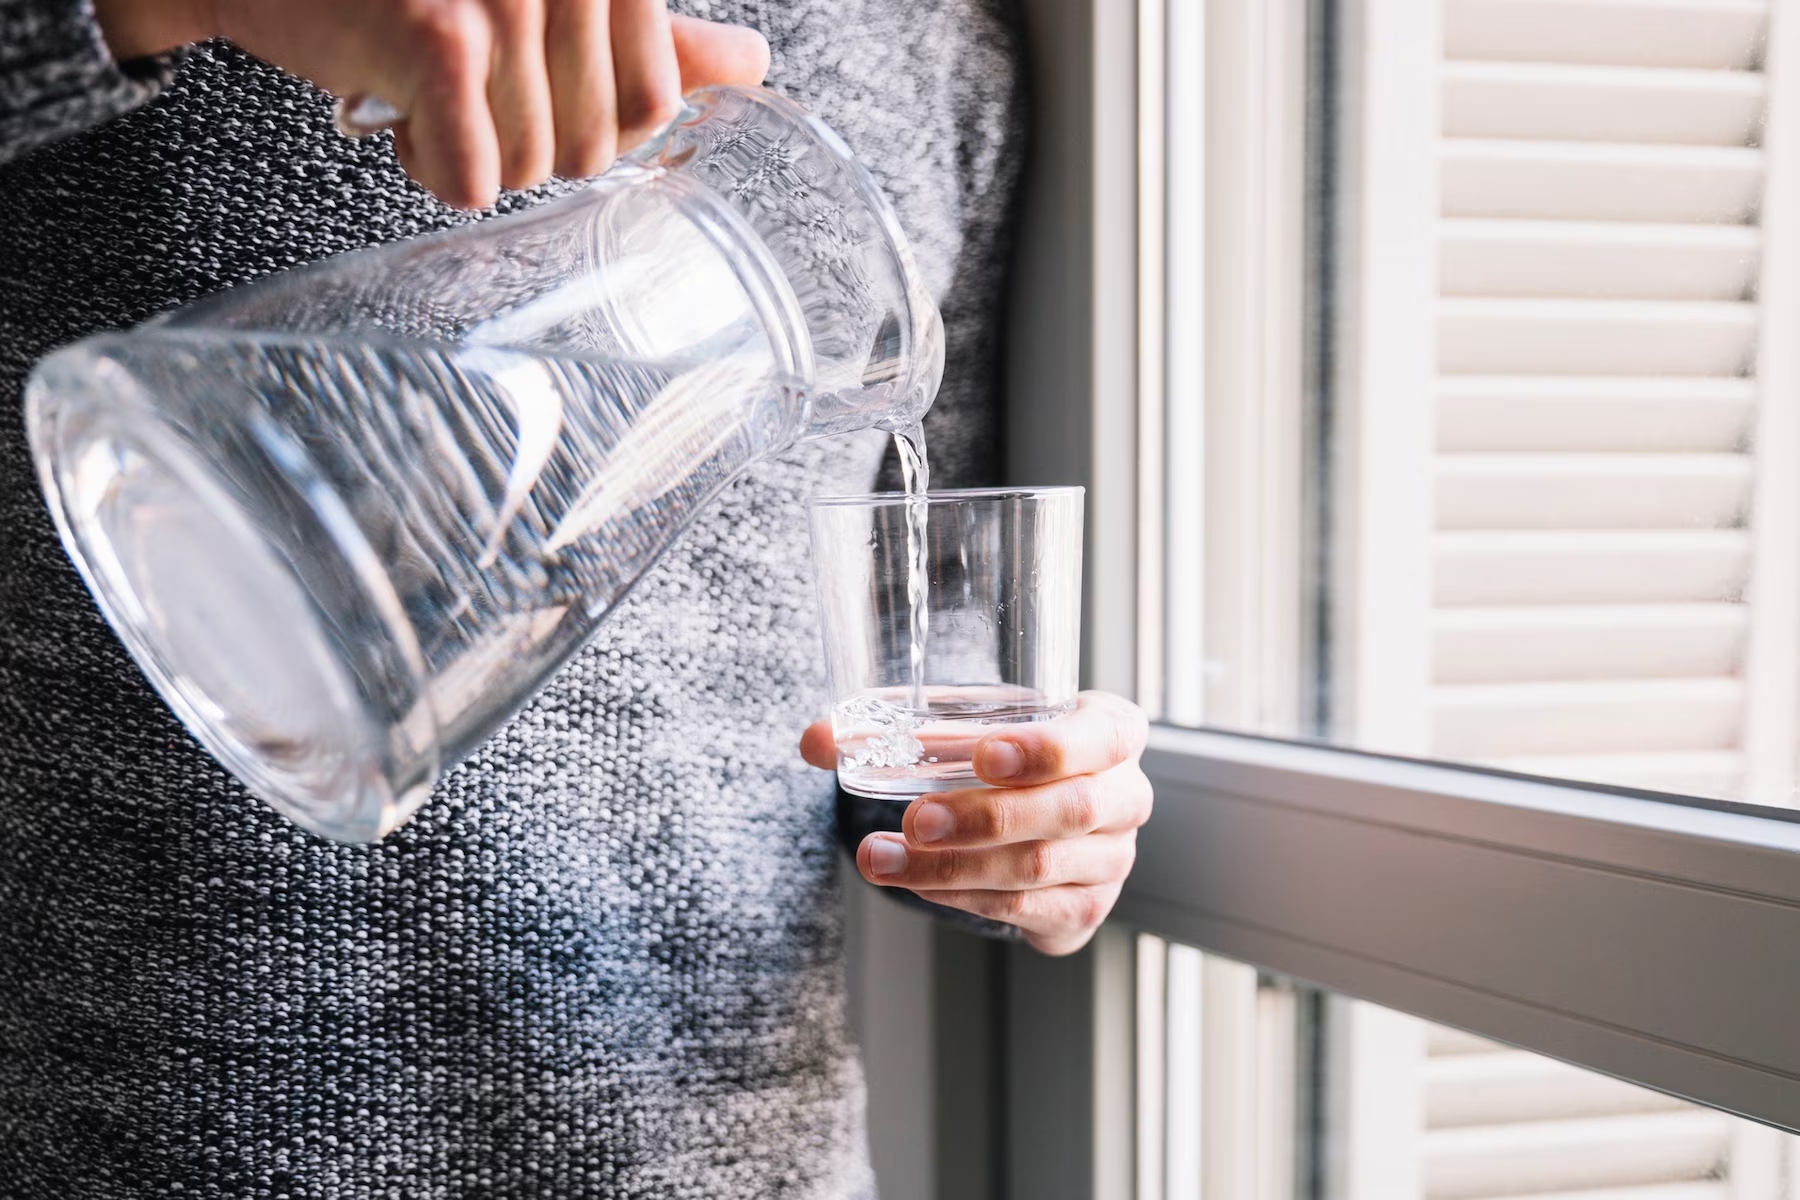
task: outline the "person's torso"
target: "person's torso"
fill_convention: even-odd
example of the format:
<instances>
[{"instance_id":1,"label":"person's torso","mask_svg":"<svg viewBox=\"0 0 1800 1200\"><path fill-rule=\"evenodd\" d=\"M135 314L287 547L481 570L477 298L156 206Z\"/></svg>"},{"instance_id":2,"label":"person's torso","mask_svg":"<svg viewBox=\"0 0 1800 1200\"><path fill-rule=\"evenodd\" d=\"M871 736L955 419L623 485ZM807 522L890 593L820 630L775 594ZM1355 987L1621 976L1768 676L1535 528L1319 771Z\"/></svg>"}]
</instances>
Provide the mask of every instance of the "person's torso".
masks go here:
<instances>
[{"instance_id":1,"label":"person's torso","mask_svg":"<svg viewBox=\"0 0 1800 1200\"><path fill-rule=\"evenodd\" d=\"M862 1141L861 1086L845 1023L830 778L799 764L794 742L825 700L805 547L804 498L820 490L867 490L884 449L877 436L808 444L756 468L704 514L580 656L506 729L448 777L414 822L377 846L338 846L301 833L253 800L194 745L133 669L57 546L24 448L16 401L28 365L51 347L279 269L463 220L406 183L386 144L337 138L325 97L234 50L199 49L166 95L144 110L0 168L0 378L14 413L0 427L0 1182L8 1198L189 1194L231 1196L858 1196L871 1188ZM1001 12L981 1L745 3L686 6L764 29L777 52L772 81L838 127L891 193L950 322L953 363L939 414L944 478L978 480L991 465L991 413L986 400L1002 229L1017 151L1013 45Z\"/></svg>"}]
</instances>

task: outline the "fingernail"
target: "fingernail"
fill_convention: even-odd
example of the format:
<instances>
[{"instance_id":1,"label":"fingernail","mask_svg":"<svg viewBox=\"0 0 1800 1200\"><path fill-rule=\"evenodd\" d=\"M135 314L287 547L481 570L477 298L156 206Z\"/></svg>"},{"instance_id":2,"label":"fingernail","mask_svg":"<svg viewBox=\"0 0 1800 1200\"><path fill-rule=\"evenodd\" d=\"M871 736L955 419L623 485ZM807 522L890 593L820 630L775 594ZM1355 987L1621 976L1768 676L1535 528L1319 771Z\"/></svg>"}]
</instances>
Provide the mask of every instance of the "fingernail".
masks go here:
<instances>
[{"instance_id":1,"label":"fingernail","mask_svg":"<svg viewBox=\"0 0 1800 1200\"><path fill-rule=\"evenodd\" d=\"M913 825L914 840L924 844L937 842L949 836L954 828L954 817L950 810L942 804L927 803L920 806L914 816Z\"/></svg>"},{"instance_id":2,"label":"fingernail","mask_svg":"<svg viewBox=\"0 0 1800 1200\"><path fill-rule=\"evenodd\" d=\"M1023 754L1014 743L1006 741L990 742L984 749L981 775L991 779L1009 779L1019 774L1024 767Z\"/></svg>"},{"instance_id":3,"label":"fingernail","mask_svg":"<svg viewBox=\"0 0 1800 1200\"><path fill-rule=\"evenodd\" d=\"M878 876L893 876L905 871L907 863L907 855L903 844L896 840L885 838L875 838L870 845L870 861L872 873Z\"/></svg>"}]
</instances>

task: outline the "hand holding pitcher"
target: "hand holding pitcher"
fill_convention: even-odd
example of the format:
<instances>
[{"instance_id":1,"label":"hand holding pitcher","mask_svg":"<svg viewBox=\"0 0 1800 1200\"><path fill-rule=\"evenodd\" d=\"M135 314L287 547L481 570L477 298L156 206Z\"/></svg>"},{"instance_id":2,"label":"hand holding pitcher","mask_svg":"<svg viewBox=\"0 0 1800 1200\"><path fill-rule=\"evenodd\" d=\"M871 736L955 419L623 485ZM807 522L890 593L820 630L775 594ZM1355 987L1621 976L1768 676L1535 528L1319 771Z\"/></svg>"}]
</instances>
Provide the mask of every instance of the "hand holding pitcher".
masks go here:
<instances>
[{"instance_id":1,"label":"hand holding pitcher","mask_svg":"<svg viewBox=\"0 0 1800 1200\"><path fill-rule=\"evenodd\" d=\"M642 143L680 111L683 94L709 85L760 85L770 63L767 42L755 30L669 15L664 0L324 0L298 4L270 0L97 0L98 13L111 50L121 60L149 55L218 36L339 96L378 96L404 116L395 127L396 152L413 178L454 207L479 208L494 204L499 188L532 188L554 172L570 179L600 173L619 155Z\"/></svg>"}]
</instances>

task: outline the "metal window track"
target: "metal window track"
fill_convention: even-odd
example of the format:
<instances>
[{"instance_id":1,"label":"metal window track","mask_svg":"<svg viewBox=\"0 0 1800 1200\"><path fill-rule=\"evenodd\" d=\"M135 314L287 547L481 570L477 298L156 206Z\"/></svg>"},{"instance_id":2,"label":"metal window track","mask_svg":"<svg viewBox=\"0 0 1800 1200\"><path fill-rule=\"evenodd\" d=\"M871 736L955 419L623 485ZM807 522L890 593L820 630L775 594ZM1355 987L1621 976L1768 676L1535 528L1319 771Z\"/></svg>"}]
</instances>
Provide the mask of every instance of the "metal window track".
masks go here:
<instances>
[{"instance_id":1,"label":"metal window track","mask_svg":"<svg viewBox=\"0 0 1800 1200\"><path fill-rule=\"evenodd\" d=\"M1139 839L1139 861L1117 911L1125 923L1345 993L1789 1129L1800 1130L1800 821L1790 811L1694 802L1219 733L1158 728L1144 763L1157 788L1157 811Z\"/></svg>"}]
</instances>

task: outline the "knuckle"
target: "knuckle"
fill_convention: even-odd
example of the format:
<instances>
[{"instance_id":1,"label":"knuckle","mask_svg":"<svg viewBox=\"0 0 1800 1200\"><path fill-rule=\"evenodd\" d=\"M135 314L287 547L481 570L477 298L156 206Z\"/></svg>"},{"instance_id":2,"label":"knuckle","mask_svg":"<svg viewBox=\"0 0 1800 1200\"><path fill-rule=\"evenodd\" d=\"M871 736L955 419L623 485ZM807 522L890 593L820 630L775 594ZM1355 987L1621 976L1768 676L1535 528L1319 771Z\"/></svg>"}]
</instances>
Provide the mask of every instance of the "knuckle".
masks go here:
<instances>
[{"instance_id":1,"label":"knuckle","mask_svg":"<svg viewBox=\"0 0 1800 1200\"><path fill-rule=\"evenodd\" d=\"M1130 723L1125 721L1114 721L1110 727L1109 761L1115 764L1129 760L1133 754L1134 731Z\"/></svg>"},{"instance_id":2,"label":"knuckle","mask_svg":"<svg viewBox=\"0 0 1800 1200\"><path fill-rule=\"evenodd\" d=\"M1086 930L1098 927L1105 919L1111 906L1104 894L1096 889L1089 888L1082 890L1076 904L1076 914L1080 928Z\"/></svg>"},{"instance_id":3,"label":"knuckle","mask_svg":"<svg viewBox=\"0 0 1800 1200\"><path fill-rule=\"evenodd\" d=\"M1026 918L1030 893L1020 892L1008 892L1000 894L995 904L992 916L1004 922L1015 923Z\"/></svg>"},{"instance_id":4,"label":"knuckle","mask_svg":"<svg viewBox=\"0 0 1800 1200\"><path fill-rule=\"evenodd\" d=\"M441 72L457 72L474 68L477 54L485 51L487 38L486 19L480 11L463 3L430 3L414 2L405 16L414 40L433 70Z\"/></svg>"},{"instance_id":5,"label":"knuckle","mask_svg":"<svg viewBox=\"0 0 1800 1200\"><path fill-rule=\"evenodd\" d=\"M1054 878L1058 865L1056 848L1050 841L1037 841L1027 847L1021 870L1022 880L1031 885L1044 885Z\"/></svg>"},{"instance_id":6,"label":"knuckle","mask_svg":"<svg viewBox=\"0 0 1800 1200\"><path fill-rule=\"evenodd\" d=\"M431 188L446 202L457 208L472 209L484 206L491 200L477 172L471 168L452 169L441 183L435 183Z\"/></svg>"},{"instance_id":7,"label":"knuckle","mask_svg":"<svg viewBox=\"0 0 1800 1200\"><path fill-rule=\"evenodd\" d=\"M528 28L542 21L542 0L487 0L486 8L493 23L498 26L508 28Z\"/></svg>"},{"instance_id":8,"label":"knuckle","mask_svg":"<svg viewBox=\"0 0 1800 1200\"><path fill-rule=\"evenodd\" d=\"M979 916L997 919L993 899L990 893L978 891L941 894L938 898L954 907Z\"/></svg>"},{"instance_id":9,"label":"knuckle","mask_svg":"<svg viewBox=\"0 0 1800 1200\"><path fill-rule=\"evenodd\" d=\"M964 867L963 856L956 850L938 851L931 860L931 877L935 882L945 885L955 884L962 876Z\"/></svg>"},{"instance_id":10,"label":"knuckle","mask_svg":"<svg viewBox=\"0 0 1800 1200\"><path fill-rule=\"evenodd\" d=\"M1135 863L1137 838L1136 831L1132 830L1120 838L1116 854L1114 878L1121 882L1128 876Z\"/></svg>"},{"instance_id":11,"label":"knuckle","mask_svg":"<svg viewBox=\"0 0 1800 1200\"><path fill-rule=\"evenodd\" d=\"M1143 746L1147 741L1149 730L1149 718L1144 709L1132 703L1128 708L1128 728L1130 744L1135 748Z\"/></svg>"},{"instance_id":12,"label":"knuckle","mask_svg":"<svg viewBox=\"0 0 1800 1200\"><path fill-rule=\"evenodd\" d=\"M626 137L633 140L644 138L673 119L681 110L681 97L665 90L646 85L633 88L619 95L620 126Z\"/></svg>"},{"instance_id":13,"label":"knuckle","mask_svg":"<svg viewBox=\"0 0 1800 1200\"><path fill-rule=\"evenodd\" d=\"M946 894L941 897L956 907L977 915L996 920L1002 919L999 908L999 897L997 893L982 891L968 891L951 894Z\"/></svg>"},{"instance_id":14,"label":"knuckle","mask_svg":"<svg viewBox=\"0 0 1800 1200\"><path fill-rule=\"evenodd\" d=\"M969 892L949 892L933 894L930 898L940 903L975 915L990 916L989 906L985 893L971 891Z\"/></svg>"},{"instance_id":15,"label":"knuckle","mask_svg":"<svg viewBox=\"0 0 1800 1200\"><path fill-rule=\"evenodd\" d=\"M558 152L558 160L561 173L572 178L584 177L600 173L612 164L616 149L616 136L610 124L597 122L590 126L564 136Z\"/></svg>"},{"instance_id":16,"label":"knuckle","mask_svg":"<svg viewBox=\"0 0 1800 1200\"><path fill-rule=\"evenodd\" d=\"M1070 780L1064 791L1064 817L1069 829L1079 833L1087 833L1097 828L1101 821L1101 802L1093 778L1087 775Z\"/></svg>"},{"instance_id":17,"label":"knuckle","mask_svg":"<svg viewBox=\"0 0 1800 1200\"><path fill-rule=\"evenodd\" d=\"M1017 801L1003 794L994 794L991 803L985 806L986 812L987 833L994 842L1004 844L1015 840L1014 834L1018 827L1020 818Z\"/></svg>"},{"instance_id":18,"label":"knuckle","mask_svg":"<svg viewBox=\"0 0 1800 1200\"><path fill-rule=\"evenodd\" d=\"M551 150L543 139L531 138L506 148L505 154L504 173L507 186L516 189L531 188L544 181L551 172Z\"/></svg>"}]
</instances>

